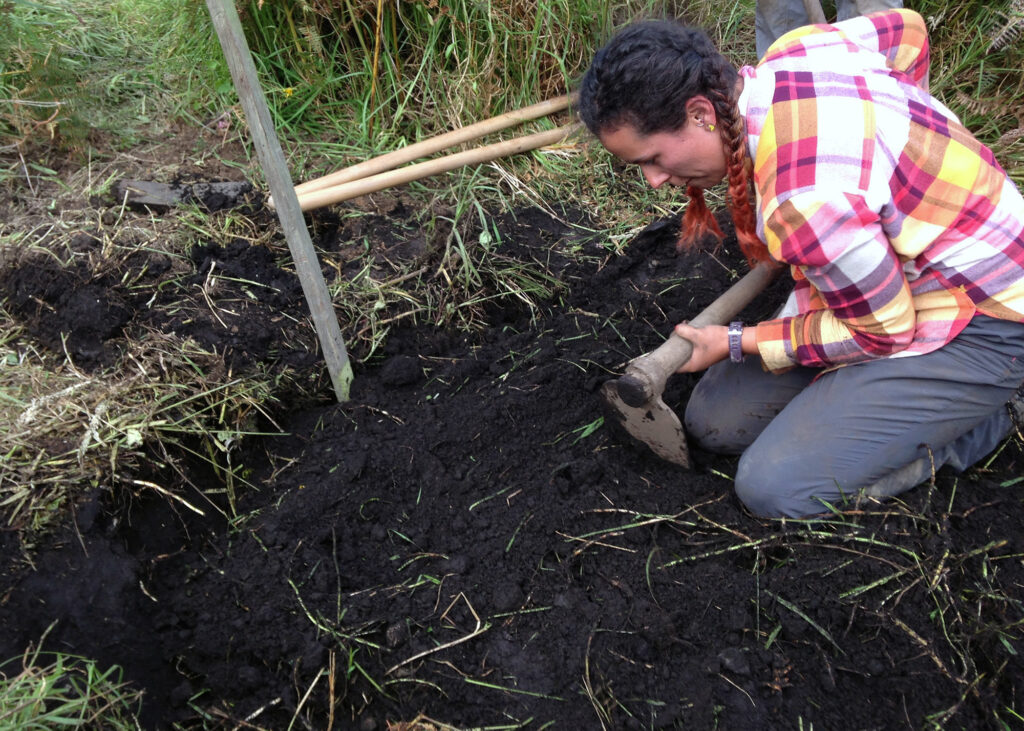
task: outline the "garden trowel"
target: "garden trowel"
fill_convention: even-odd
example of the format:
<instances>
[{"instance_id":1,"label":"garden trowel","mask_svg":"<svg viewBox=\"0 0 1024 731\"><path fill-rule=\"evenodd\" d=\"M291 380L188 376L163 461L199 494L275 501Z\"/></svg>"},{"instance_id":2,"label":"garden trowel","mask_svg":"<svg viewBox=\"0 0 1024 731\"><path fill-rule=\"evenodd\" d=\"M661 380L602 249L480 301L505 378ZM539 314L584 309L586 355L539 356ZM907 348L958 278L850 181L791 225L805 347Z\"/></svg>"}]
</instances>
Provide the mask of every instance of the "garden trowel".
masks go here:
<instances>
[{"instance_id":1,"label":"garden trowel","mask_svg":"<svg viewBox=\"0 0 1024 731\"><path fill-rule=\"evenodd\" d=\"M639 357L629 363L623 376L605 383L600 389L610 415L632 436L649 447L661 458L686 468L691 466L684 432L678 416L663 402L662 397L667 379L689 360L694 346L688 341L674 334L655 350ZM742 311L778 274L780 266L770 263L761 263L725 292L689 323L696 327L726 324Z\"/></svg>"}]
</instances>

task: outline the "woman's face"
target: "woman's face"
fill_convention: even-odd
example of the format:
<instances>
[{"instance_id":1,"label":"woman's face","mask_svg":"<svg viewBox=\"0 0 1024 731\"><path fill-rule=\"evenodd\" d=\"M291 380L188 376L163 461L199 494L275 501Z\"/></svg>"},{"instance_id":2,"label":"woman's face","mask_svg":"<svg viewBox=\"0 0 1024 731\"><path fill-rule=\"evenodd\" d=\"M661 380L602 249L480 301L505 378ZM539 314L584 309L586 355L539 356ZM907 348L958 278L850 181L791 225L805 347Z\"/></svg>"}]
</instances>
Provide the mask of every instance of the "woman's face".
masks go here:
<instances>
[{"instance_id":1,"label":"woman's face","mask_svg":"<svg viewBox=\"0 0 1024 731\"><path fill-rule=\"evenodd\" d=\"M625 162L639 165L648 183L655 189L666 183L684 188L690 185L705 188L715 185L727 175L726 149L718 130L708 130L708 124L714 125L714 116L705 115L688 119L688 123L673 131L640 135L631 124L624 124L616 129L603 132L598 137L606 149ZM698 120L704 125L698 127Z\"/></svg>"}]
</instances>

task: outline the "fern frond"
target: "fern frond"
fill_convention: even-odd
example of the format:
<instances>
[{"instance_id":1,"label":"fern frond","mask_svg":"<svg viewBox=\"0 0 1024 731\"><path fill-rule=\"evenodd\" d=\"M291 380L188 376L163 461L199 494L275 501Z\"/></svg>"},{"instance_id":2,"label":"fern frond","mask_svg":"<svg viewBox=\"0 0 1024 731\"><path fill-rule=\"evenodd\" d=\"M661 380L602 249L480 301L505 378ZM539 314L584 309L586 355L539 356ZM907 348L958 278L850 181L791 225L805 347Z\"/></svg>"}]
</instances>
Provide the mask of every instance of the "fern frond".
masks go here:
<instances>
[{"instance_id":1,"label":"fern frond","mask_svg":"<svg viewBox=\"0 0 1024 731\"><path fill-rule=\"evenodd\" d=\"M311 52L321 59L326 59L327 54L324 48L319 30L314 23L307 22L303 21L298 28L299 32L305 39Z\"/></svg>"},{"instance_id":2,"label":"fern frond","mask_svg":"<svg viewBox=\"0 0 1024 731\"><path fill-rule=\"evenodd\" d=\"M1006 22L995 34L989 45L989 51L998 50L1018 40L1024 33L1024 0L1012 0L1006 12L1000 11L996 13Z\"/></svg>"},{"instance_id":3,"label":"fern frond","mask_svg":"<svg viewBox=\"0 0 1024 731\"><path fill-rule=\"evenodd\" d=\"M1005 102L1001 99L981 99L971 96L961 91L956 91L955 96L957 103L968 113L975 116L992 116L1005 111Z\"/></svg>"},{"instance_id":4,"label":"fern frond","mask_svg":"<svg viewBox=\"0 0 1024 731\"><path fill-rule=\"evenodd\" d=\"M996 145L1000 147L1008 146L1018 140L1024 138L1024 126L1020 126L1005 133L998 138Z\"/></svg>"}]
</instances>

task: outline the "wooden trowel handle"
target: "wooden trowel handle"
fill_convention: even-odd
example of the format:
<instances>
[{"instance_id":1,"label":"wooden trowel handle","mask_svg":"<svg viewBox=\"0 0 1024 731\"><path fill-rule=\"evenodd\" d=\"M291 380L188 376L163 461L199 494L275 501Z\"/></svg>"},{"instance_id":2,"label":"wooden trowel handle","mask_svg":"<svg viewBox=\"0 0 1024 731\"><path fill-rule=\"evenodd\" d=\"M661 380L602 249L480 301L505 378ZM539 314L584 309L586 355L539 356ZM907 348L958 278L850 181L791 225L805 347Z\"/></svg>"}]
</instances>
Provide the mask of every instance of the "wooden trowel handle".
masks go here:
<instances>
[{"instance_id":1,"label":"wooden trowel handle","mask_svg":"<svg viewBox=\"0 0 1024 731\"><path fill-rule=\"evenodd\" d=\"M673 333L665 342L655 350L639 357L629 364L624 375L617 382L618 393L624 403L633 407L639 407L663 393L667 379L690 359L694 347L689 341ZM689 323L695 327L727 324L770 284L782 269L776 264L762 262L721 295Z\"/></svg>"}]
</instances>

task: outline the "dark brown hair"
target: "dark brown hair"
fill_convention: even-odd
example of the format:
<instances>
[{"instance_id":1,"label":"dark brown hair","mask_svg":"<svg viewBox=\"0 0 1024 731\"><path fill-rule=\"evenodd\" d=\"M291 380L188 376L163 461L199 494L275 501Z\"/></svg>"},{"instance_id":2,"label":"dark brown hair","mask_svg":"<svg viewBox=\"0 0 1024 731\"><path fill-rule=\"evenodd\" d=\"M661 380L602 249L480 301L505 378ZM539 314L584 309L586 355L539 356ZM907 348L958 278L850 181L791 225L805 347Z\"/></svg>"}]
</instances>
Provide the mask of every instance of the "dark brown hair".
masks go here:
<instances>
[{"instance_id":1,"label":"dark brown hair","mask_svg":"<svg viewBox=\"0 0 1024 731\"><path fill-rule=\"evenodd\" d=\"M626 27L596 54L581 83L579 113L589 130L596 135L629 124L641 135L678 130L686 124L686 105L693 96L703 95L713 104L718 122L718 129L726 150L729 205L741 248L750 262L768 259L767 249L757 235L749 157L746 152L745 125L736 103L737 71L714 46L703 30L668 21L646 21ZM682 221L680 247L691 246L706 233L713 233L721 239L722 233L705 201L702 189L692 186L686 190L691 199Z\"/></svg>"}]
</instances>

